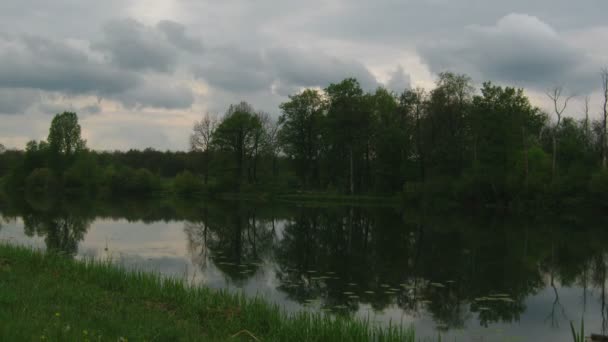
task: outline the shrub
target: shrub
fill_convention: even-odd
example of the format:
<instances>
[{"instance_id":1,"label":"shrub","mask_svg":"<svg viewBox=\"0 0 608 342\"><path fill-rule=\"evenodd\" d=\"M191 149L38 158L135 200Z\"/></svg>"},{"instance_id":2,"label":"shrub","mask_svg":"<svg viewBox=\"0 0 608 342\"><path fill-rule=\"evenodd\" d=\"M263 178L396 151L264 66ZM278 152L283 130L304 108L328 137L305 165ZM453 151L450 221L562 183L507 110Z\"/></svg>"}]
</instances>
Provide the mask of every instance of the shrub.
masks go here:
<instances>
[{"instance_id":1,"label":"shrub","mask_svg":"<svg viewBox=\"0 0 608 342\"><path fill-rule=\"evenodd\" d=\"M161 188L161 181L159 177L148 170L144 169L133 170L132 168L121 166L117 167L111 166L105 170L103 178L103 184L107 191L114 195L133 195L150 194L159 191Z\"/></svg>"},{"instance_id":2,"label":"shrub","mask_svg":"<svg viewBox=\"0 0 608 342\"><path fill-rule=\"evenodd\" d=\"M185 171L178 174L173 181L173 190L175 194L181 197L192 197L197 193L201 192L203 188L203 184L200 178L188 171Z\"/></svg>"},{"instance_id":3,"label":"shrub","mask_svg":"<svg viewBox=\"0 0 608 342\"><path fill-rule=\"evenodd\" d=\"M608 170L600 170L592 175L591 179L589 183L589 191L594 195L599 198L608 199Z\"/></svg>"},{"instance_id":4,"label":"shrub","mask_svg":"<svg viewBox=\"0 0 608 342\"><path fill-rule=\"evenodd\" d=\"M90 193L95 192L99 184L100 177L96 160L91 155L87 154L78 157L72 166L69 167L63 174L64 187L68 189L75 189L85 191Z\"/></svg>"},{"instance_id":5,"label":"shrub","mask_svg":"<svg viewBox=\"0 0 608 342\"><path fill-rule=\"evenodd\" d=\"M53 191L57 189L57 182L54 176L52 171L48 168L39 168L32 171L27 177L25 181L25 185L26 191L31 192L49 192Z\"/></svg>"}]
</instances>

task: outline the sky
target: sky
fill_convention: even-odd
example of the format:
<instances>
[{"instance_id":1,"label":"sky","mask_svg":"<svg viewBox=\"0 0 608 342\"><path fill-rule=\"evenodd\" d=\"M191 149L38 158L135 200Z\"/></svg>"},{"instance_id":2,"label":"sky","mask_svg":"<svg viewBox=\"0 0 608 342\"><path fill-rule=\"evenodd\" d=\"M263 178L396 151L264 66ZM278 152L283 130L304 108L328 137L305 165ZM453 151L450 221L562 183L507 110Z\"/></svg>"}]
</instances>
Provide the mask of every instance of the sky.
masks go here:
<instances>
[{"instance_id":1,"label":"sky","mask_svg":"<svg viewBox=\"0 0 608 342\"><path fill-rule=\"evenodd\" d=\"M151 147L162 150L185 150L194 121L209 113L223 114L230 104L245 101L277 118L280 113L277 105L305 87L323 87L348 77L356 77L366 91L382 85L398 93L409 87L432 88L439 72L448 71L469 74L477 85L489 80L502 85L524 87L535 105L547 110L552 109L545 93L550 88L562 85L566 93L578 96L569 105L567 115L581 117L583 97L591 96L591 117L600 117L600 69L608 64L607 0L510 0L311 0L307 1L249 0L1 0L0 5L0 143L10 148L23 148L27 141L45 139L54 114L65 111L77 111L88 147L100 150L122 150Z\"/></svg>"}]
</instances>

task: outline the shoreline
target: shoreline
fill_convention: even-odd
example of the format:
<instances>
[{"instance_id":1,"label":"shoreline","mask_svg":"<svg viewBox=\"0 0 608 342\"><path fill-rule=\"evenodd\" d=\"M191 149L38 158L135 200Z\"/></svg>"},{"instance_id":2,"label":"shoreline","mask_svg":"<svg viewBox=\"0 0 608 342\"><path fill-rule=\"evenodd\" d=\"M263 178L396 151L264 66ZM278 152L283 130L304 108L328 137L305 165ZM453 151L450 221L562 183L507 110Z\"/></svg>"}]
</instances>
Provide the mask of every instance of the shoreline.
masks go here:
<instances>
[{"instance_id":1,"label":"shoreline","mask_svg":"<svg viewBox=\"0 0 608 342\"><path fill-rule=\"evenodd\" d=\"M58 254L39 251L2 242L0 246L0 301L3 307L0 314L3 324L0 328L0 340L66 340L105 341L174 340L185 341L208 340L218 341L230 339L254 341L292 340L297 341L325 341L329 340L356 341L378 340L387 341L416 341L413 328L396 327L382 328L360 320L306 312L288 314L278 306L270 304L259 298L252 298L197 286L190 286L180 279L162 277L157 274L138 271L129 271L107 262L89 260L77 261Z\"/></svg>"}]
</instances>

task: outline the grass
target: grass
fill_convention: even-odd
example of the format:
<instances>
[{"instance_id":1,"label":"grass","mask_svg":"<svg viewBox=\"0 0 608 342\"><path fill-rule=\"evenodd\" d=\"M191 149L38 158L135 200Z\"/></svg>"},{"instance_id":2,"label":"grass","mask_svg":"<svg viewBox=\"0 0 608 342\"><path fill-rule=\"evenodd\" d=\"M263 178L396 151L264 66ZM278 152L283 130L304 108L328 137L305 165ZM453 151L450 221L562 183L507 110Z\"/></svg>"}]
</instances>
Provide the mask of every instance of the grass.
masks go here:
<instances>
[{"instance_id":1,"label":"grass","mask_svg":"<svg viewBox=\"0 0 608 342\"><path fill-rule=\"evenodd\" d=\"M414 330L400 327L380 328L363 321L312 313L287 314L278 307L269 304L260 299L197 287L192 287L177 279L164 278L156 274L127 271L108 262L72 260L63 256L0 243L0 341L222 341L226 340L247 341L415 341Z\"/></svg>"}]
</instances>

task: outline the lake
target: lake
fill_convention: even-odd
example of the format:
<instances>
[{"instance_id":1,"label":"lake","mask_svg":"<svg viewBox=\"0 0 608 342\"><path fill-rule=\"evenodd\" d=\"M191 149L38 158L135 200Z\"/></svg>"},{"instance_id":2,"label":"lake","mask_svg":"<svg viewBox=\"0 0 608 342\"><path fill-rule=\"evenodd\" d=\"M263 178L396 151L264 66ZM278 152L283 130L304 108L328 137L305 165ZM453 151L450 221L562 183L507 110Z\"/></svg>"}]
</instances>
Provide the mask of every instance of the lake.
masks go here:
<instances>
[{"instance_id":1,"label":"lake","mask_svg":"<svg viewBox=\"0 0 608 342\"><path fill-rule=\"evenodd\" d=\"M314 310L367 319L381 325L398 324L413 325L420 337L443 336L456 341L571 341L570 320L578 327L584 316L586 333L605 333L607 329L606 291L608 235L606 218L590 213L518 217L492 214L435 213L392 207L297 204L264 204L218 201L193 203L164 200L95 202L80 199L56 201L36 197L1 203L0 240L45 249L58 250L76 258L109 259L126 267L158 272L209 287L260 296L291 311Z\"/></svg>"}]
</instances>

